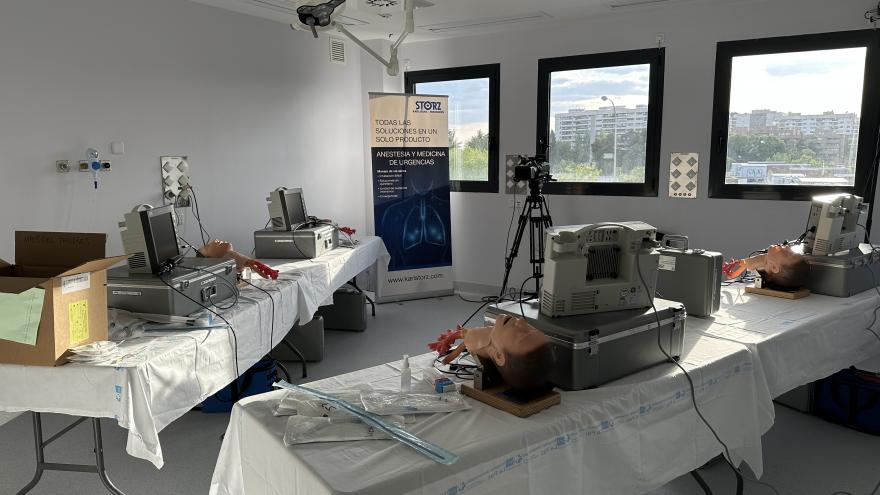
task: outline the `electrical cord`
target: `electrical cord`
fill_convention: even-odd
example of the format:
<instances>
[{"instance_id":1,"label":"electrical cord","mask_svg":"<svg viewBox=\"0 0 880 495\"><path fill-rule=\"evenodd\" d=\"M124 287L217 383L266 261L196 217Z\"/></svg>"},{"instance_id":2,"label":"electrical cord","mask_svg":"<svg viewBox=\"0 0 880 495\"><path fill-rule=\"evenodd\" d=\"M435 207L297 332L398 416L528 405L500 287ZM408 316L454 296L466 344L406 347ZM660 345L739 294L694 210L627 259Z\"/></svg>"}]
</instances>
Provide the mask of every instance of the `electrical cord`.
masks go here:
<instances>
[{"instance_id":1,"label":"electrical cord","mask_svg":"<svg viewBox=\"0 0 880 495\"><path fill-rule=\"evenodd\" d=\"M211 276L215 276L218 280L231 289L233 296L233 302L225 306L221 306L213 302L214 293L208 296L211 303L221 311L229 310L237 304L239 300L239 290L235 285L224 278L213 272L201 268L178 265L175 267L192 271L203 272Z\"/></svg>"},{"instance_id":2,"label":"electrical cord","mask_svg":"<svg viewBox=\"0 0 880 495\"><path fill-rule=\"evenodd\" d=\"M519 293L519 305L522 317L525 318L523 303L526 299L527 300L532 298L525 299L523 296L524 287L526 283L530 280L535 279L534 275L525 279L521 285Z\"/></svg>"},{"instance_id":3,"label":"electrical cord","mask_svg":"<svg viewBox=\"0 0 880 495\"><path fill-rule=\"evenodd\" d=\"M200 232L200 236L204 245L207 245L208 239L211 239L212 237L207 231L204 227L201 218L199 204L197 198L196 193L194 189L191 185L186 186L192 194L193 200L193 214L199 226Z\"/></svg>"},{"instance_id":4,"label":"electrical cord","mask_svg":"<svg viewBox=\"0 0 880 495\"><path fill-rule=\"evenodd\" d=\"M270 327L270 337L269 346L270 352L274 345L274 329L276 316L275 313L276 310L274 300L271 295L268 291L250 282L249 280L242 278L242 282L266 294L269 298L271 305L271 313L272 317ZM278 290L279 294L282 294L280 290Z\"/></svg>"},{"instance_id":5,"label":"electrical cord","mask_svg":"<svg viewBox=\"0 0 880 495\"><path fill-rule=\"evenodd\" d=\"M166 280L165 277L170 272L170 268L163 273L158 274L158 278L168 287L202 308L220 318L228 327L233 338L234 364L235 375L237 379L240 375L238 363L238 348L237 335L231 323L219 313L209 307L194 299L175 287Z\"/></svg>"},{"instance_id":6,"label":"electrical cord","mask_svg":"<svg viewBox=\"0 0 880 495\"><path fill-rule=\"evenodd\" d=\"M689 373L679 361L675 359L663 348L661 339L662 329L662 323L653 298L649 298L650 303L657 325L657 345L662 354L682 371L688 383L691 395L691 400L695 411L699 418L711 432L716 440L723 447L723 453L722 457L735 474L737 481L737 495L742 495L742 481L744 476L739 469L734 466L728 446L720 437L714 428L705 417L700 409L696 400L696 392L693 380ZM637 273L641 283L646 293L649 293L649 287L645 280L641 271L640 263L636 262ZM596 226L593 230L605 227L624 227L623 225L612 223L603 223ZM777 495L779 495L777 490L771 485L749 479L752 481L769 487Z\"/></svg>"}]
</instances>

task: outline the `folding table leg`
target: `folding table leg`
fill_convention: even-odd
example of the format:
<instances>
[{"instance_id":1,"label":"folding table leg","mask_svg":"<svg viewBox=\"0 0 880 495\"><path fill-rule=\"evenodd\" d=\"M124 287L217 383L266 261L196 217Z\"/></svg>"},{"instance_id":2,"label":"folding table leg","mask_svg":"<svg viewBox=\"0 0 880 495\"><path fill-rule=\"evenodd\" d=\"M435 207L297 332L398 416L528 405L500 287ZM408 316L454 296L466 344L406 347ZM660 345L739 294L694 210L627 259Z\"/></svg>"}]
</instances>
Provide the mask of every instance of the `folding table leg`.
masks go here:
<instances>
[{"instance_id":1,"label":"folding table leg","mask_svg":"<svg viewBox=\"0 0 880 495\"><path fill-rule=\"evenodd\" d=\"M20 495L26 494L36 486L42 477L45 459L44 454L43 436L41 422L41 415L37 412L32 412L32 418L34 431L34 435L36 458L36 467L34 475L32 479L27 485L17 492Z\"/></svg>"},{"instance_id":2,"label":"folding table leg","mask_svg":"<svg viewBox=\"0 0 880 495\"><path fill-rule=\"evenodd\" d=\"M43 440L41 413L32 412L32 417L34 428L34 436L36 456L36 465L34 477L25 487L18 491L18 495L24 495L34 488L39 482L44 471L84 472L97 474L102 483L109 492L114 495L126 495L114 486L107 473L103 453L103 443L99 418L92 418L96 461L96 465L86 465L45 462L45 447L70 431L88 418L80 418L51 437L47 440Z\"/></svg>"},{"instance_id":3,"label":"folding table leg","mask_svg":"<svg viewBox=\"0 0 880 495\"><path fill-rule=\"evenodd\" d=\"M102 483L109 492L114 495L124 495L124 493L114 486L107 473L104 461L102 434L100 422L100 418L92 418L96 460L97 473Z\"/></svg>"}]
</instances>

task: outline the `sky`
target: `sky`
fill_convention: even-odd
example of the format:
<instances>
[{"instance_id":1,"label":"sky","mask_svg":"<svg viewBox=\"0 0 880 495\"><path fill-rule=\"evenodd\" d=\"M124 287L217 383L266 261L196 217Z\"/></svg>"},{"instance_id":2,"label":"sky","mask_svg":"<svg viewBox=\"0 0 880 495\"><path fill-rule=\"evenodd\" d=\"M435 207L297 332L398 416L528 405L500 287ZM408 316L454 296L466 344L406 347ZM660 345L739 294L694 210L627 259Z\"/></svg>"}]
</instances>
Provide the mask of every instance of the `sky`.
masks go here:
<instances>
[{"instance_id":1,"label":"sky","mask_svg":"<svg viewBox=\"0 0 880 495\"><path fill-rule=\"evenodd\" d=\"M633 108L639 104L648 105L650 74L650 64L626 66L575 70L554 72L551 76L551 129L555 129L555 114L566 112L573 108L592 109L611 106L609 102L600 100L603 95L609 97L618 108L626 107Z\"/></svg>"},{"instance_id":2,"label":"sky","mask_svg":"<svg viewBox=\"0 0 880 495\"><path fill-rule=\"evenodd\" d=\"M819 114L826 111L860 113L866 52L865 48L842 49L734 57L732 72L730 112L745 113L760 109L808 114ZM554 72L551 76L551 129L555 129L555 114L566 112L573 108L595 109L611 106L600 98L607 95L620 108L648 104L650 65L638 65ZM479 79L425 83L418 84L416 89L419 94L450 95L450 127L455 129L460 142L464 143L479 131L488 132L488 107L489 79Z\"/></svg>"},{"instance_id":3,"label":"sky","mask_svg":"<svg viewBox=\"0 0 880 495\"><path fill-rule=\"evenodd\" d=\"M866 47L765 55L742 56L733 58L730 112L746 113L756 109L768 109L784 112L798 112L804 114L819 114L825 111L861 113L861 106L866 52Z\"/></svg>"},{"instance_id":4,"label":"sky","mask_svg":"<svg viewBox=\"0 0 880 495\"><path fill-rule=\"evenodd\" d=\"M451 129L455 129L458 141L463 144L480 130L485 134L488 134L489 122L488 98L489 94L489 78L423 83L419 83L415 89L418 94L437 95L446 95L450 96L449 105L449 125Z\"/></svg>"}]
</instances>

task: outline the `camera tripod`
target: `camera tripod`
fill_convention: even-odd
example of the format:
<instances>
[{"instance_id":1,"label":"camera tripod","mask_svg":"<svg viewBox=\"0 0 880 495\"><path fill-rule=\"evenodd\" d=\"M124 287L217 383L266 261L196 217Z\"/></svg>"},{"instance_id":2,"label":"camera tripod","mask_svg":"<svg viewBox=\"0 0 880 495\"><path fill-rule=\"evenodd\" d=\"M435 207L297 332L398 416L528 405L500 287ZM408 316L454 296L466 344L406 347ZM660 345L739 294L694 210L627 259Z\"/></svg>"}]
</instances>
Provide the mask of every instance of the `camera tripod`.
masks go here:
<instances>
[{"instance_id":1,"label":"camera tripod","mask_svg":"<svg viewBox=\"0 0 880 495\"><path fill-rule=\"evenodd\" d=\"M507 289L510 274L515 258L517 257L524 233L528 227L530 254L530 262L532 266L532 277L535 282L535 291L532 297L539 296L541 280L543 276L545 238L544 233L547 228L552 226L552 221L547 203L541 192L544 179L539 177L529 180L529 194L524 202L519 219L514 241L509 254L505 260L505 272L501 292L499 296L499 303Z\"/></svg>"}]
</instances>

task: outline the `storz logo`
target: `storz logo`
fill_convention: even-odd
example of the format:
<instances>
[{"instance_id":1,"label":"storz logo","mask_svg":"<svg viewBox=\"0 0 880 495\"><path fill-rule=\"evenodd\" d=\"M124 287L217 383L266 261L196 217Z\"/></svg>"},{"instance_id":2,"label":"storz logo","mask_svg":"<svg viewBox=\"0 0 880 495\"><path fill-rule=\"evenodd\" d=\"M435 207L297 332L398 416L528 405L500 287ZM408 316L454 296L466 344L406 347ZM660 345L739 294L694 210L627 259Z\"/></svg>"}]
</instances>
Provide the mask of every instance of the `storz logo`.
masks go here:
<instances>
[{"instance_id":1,"label":"storz logo","mask_svg":"<svg viewBox=\"0 0 880 495\"><path fill-rule=\"evenodd\" d=\"M438 101L416 101L415 106L415 112L420 113L437 113L442 112L442 103Z\"/></svg>"}]
</instances>

